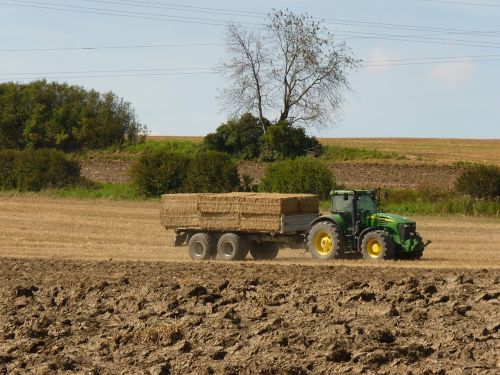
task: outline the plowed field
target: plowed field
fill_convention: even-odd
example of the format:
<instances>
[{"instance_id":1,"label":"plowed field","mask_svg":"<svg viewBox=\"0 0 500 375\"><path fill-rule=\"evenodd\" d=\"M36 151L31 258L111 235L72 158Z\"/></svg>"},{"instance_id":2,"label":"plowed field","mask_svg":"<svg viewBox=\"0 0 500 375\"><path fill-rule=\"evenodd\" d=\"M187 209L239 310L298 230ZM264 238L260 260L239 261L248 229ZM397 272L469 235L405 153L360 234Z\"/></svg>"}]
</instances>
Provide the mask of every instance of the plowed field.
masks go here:
<instances>
[{"instance_id":1,"label":"plowed field","mask_svg":"<svg viewBox=\"0 0 500 375\"><path fill-rule=\"evenodd\" d=\"M284 250L274 262L194 263L188 260L185 249L165 248L166 236L158 224L159 203L61 200L36 197L1 197L0 202L0 374L76 372L95 374L135 373L168 374L281 374L356 373L497 374L500 367L500 307L500 221L496 219L416 217L421 235L434 241L421 261L370 263L355 261L314 262L302 251Z\"/></svg>"}]
</instances>

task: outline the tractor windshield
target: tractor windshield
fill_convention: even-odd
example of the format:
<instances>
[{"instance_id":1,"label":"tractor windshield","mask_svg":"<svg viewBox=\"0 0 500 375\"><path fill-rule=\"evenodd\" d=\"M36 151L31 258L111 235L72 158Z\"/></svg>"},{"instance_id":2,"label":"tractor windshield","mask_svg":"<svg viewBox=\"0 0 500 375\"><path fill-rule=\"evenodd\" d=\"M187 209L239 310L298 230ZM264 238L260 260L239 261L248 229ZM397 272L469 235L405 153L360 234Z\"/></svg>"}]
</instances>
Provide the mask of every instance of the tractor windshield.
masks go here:
<instances>
[{"instance_id":1,"label":"tractor windshield","mask_svg":"<svg viewBox=\"0 0 500 375\"><path fill-rule=\"evenodd\" d=\"M358 197L357 206L358 210L362 210L372 212L374 213L377 212L377 206L376 201L373 196L369 195L361 195Z\"/></svg>"}]
</instances>

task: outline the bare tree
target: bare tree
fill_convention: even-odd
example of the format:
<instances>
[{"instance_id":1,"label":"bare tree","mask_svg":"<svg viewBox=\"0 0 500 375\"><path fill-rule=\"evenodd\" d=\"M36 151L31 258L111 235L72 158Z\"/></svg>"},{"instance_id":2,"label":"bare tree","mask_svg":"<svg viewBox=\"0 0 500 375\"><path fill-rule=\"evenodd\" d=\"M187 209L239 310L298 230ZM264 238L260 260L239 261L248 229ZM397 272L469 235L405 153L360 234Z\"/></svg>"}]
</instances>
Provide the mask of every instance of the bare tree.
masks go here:
<instances>
[{"instance_id":1,"label":"bare tree","mask_svg":"<svg viewBox=\"0 0 500 375\"><path fill-rule=\"evenodd\" d=\"M307 125L328 125L333 115L338 112L343 100L343 90L349 88L347 73L358 64L346 43L335 43L333 34L310 16L296 15L289 11L275 11L269 17L264 31L252 32L234 25L228 26L227 45L228 58L222 65L222 71L228 76L228 87L222 91L225 106L232 109L235 115L250 111L259 116L261 126L265 132L265 119L268 112L279 114L276 120Z\"/></svg>"},{"instance_id":2,"label":"bare tree","mask_svg":"<svg viewBox=\"0 0 500 375\"><path fill-rule=\"evenodd\" d=\"M227 73L232 84L227 88L223 90L223 96L225 101L225 105L233 109L234 114L240 114L243 112L257 112L260 124L264 133L266 129L266 122L264 116L264 107L267 103L267 78L262 66L266 66L267 56L266 51L258 34L253 33L234 25L229 25L227 32L227 45L228 59L222 64L222 70Z\"/></svg>"}]
</instances>

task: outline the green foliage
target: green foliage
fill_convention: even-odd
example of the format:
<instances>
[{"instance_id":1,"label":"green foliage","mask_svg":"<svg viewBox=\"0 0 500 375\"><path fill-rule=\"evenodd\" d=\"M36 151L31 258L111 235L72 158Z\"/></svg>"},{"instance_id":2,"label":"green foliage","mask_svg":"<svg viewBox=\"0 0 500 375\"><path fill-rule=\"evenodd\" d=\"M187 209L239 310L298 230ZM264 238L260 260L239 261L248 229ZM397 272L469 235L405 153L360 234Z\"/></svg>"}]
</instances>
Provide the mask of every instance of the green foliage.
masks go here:
<instances>
[{"instance_id":1,"label":"green foliage","mask_svg":"<svg viewBox=\"0 0 500 375\"><path fill-rule=\"evenodd\" d=\"M14 168L16 157L18 153L12 150L0 150L0 190L10 190L16 188L16 178L14 174Z\"/></svg>"},{"instance_id":2,"label":"green foliage","mask_svg":"<svg viewBox=\"0 0 500 375\"><path fill-rule=\"evenodd\" d=\"M283 121L276 124L270 125L265 133L261 138L261 159L268 161L272 161L289 158L294 158L306 155L309 151L320 155L323 151L322 147L316 138L307 136L304 128L291 126L287 121Z\"/></svg>"},{"instance_id":3,"label":"green foliage","mask_svg":"<svg viewBox=\"0 0 500 375\"><path fill-rule=\"evenodd\" d=\"M268 161L272 161L289 158L294 158L306 155L309 151L320 155L322 152L322 147L316 138L308 136L303 128L290 125L286 120L276 124L270 124L266 119L266 133L264 134L258 119L251 114L247 113L237 120L231 120L221 126L213 133L208 134L204 140L204 145L207 149L226 153L242 159L259 159Z\"/></svg>"},{"instance_id":4,"label":"green foliage","mask_svg":"<svg viewBox=\"0 0 500 375\"><path fill-rule=\"evenodd\" d=\"M343 161L361 159L405 159L405 156L399 154L394 152L384 152L376 150L365 149L361 148L355 148L335 146L328 145L330 146L324 146L324 159L331 161Z\"/></svg>"},{"instance_id":5,"label":"green foliage","mask_svg":"<svg viewBox=\"0 0 500 375\"><path fill-rule=\"evenodd\" d=\"M43 148L54 148L65 151L72 151L85 148L90 149L98 149L114 145L122 144L127 141L133 143L137 140L139 134L146 131L145 127L138 122L131 104L124 101L112 93L101 94L93 90L88 91L78 86L72 86L43 80L31 82L27 84L7 83L0 84L0 147L21 149L26 148L38 149Z\"/></svg>"},{"instance_id":6,"label":"green foliage","mask_svg":"<svg viewBox=\"0 0 500 375\"><path fill-rule=\"evenodd\" d=\"M260 154L260 139L263 133L258 119L249 113L247 113L237 120L230 120L226 123L219 126L215 132L207 135L204 140L204 144L209 150L221 152L236 156L243 159L256 159Z\"/></svg>"},{"instance_id":7,"label":"green foliage","mask_svg":"<svg viewBox=\"0 0 500 375\"><path fill-rule=\"evenodd\" d=\"M456 181L456 191L467 194L473 197L480 198L492 199L500 197L500 167L489 165L473 164L466 167L465 168Z\"/></svg>"},{"instance_id":8,"label":"green foliage","mask_svg":"<svg viewBox=\"0 0 500 375\"><path fill-rule=\"evenodd\" d=\"M0 152L0 189L5 190L16 189L20 191L38 191L49 188L57 188L76 184L80 182L80 167L78 163L72 160L68 160L62 152L51 149L46 149L42 150L26 150L22 151L4 150Z\"/></svg>"},{"instance_id":9,"label":"green foliage","mask_svg":"<svg viewBox=\"0 0 500 375\"><path fill-rule=\"evenodd\" d=\"M238 171L235 162L226 154L214 151L204 151L197 153L189 168L184 189L187 192L229 192L238 190L240 183L238 175Z\"/></svg>"},{"instance_id":10,"label":"green foliage","mask_svg":"<svg viewBox=\"0 0 500 375\"><path fill-rule=\"evenodd\" d=\"M46 193L58 197L65 198L88 199L98 199L121 200L139 200L143 198L138 194L136 189L130 184L95 183L97 184L78 185L65 188L48 190Z\"/></svg>"},{"instance_id":11,"label":"green foliage","mask_svg":"<svg viewBox=\"0 0 500 375\"><path fill-rule=\"evenodd\" d=\"M165 193L175 193L183 191L183 188L186 178L190 160L187 156L176 154L163 150L149 151L143 153L136 164L132 168L131 172L134 186L135 186L139 194L150 197L155 196L159 196Z\"/></svg>"},{"instance_id":12,"label":"green foliage","mask_svg":"<svg viewBox=\"0 0 500 375\"><path fill-rule=\"evenodd\" d=\"M307 193L316 194L323 198L328 197L329 193L335 184L334 176L323 162L316 159L305 157L277 162L270 165L266 170L265 175L259 187L261 191L268 192L291 193Z\"/></svg>"},{"instance_id":13,"label":"green foliage","mask_svg":"<svg viewBox=\"0 0 500 375\"><path fill-rule=\"evenodd\" d=\"M146 152L151 152L162 151L172 153L187 155L193 155L199 150L201 145L191 141L169 140L164 141L147 141L145 142L127 146L122 150L128 153L135 154Z\"/></svg>"}]
</instances>

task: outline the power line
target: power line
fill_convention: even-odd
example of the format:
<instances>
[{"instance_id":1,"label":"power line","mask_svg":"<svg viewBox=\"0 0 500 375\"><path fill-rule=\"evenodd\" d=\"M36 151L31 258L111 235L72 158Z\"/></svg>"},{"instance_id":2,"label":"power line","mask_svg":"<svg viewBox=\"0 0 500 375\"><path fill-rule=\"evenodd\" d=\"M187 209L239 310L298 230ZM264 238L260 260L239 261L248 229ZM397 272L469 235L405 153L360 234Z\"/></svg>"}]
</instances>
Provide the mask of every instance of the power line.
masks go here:
<instances>
[{"instance_id":1,"label":"power line","mask_svg":"<svg viewBox=\"0 0 500 375\"><path fill-rule=\"evenodd\" d=\"M101 70L71 71L32 72L22 72L0 73L0 76L20 76L27 75L48 78L78 78L121 77L152 76L159 76L205 74L219 74L214 67L178 67L176 68L169 68L125 69ZM473 62L500 61L500 55L478 55L474 56L459 56L437 57L427 57L403 59L389 59L369 60L363 61L363 66L379 66L383 67L424 64L462 63ZM32 78L22 77L17 79L34 79Z\"/></svg>"},{"instance_id":2,"label":"power line","mask_svg":"<svg viewBox=\"0 0 500 375\"><path fill-rule=\"evenodd\" d=\"M498 4L493 4L478 2L455 1L448 0L419 0L417 1L424 2L439 3L443 4L460 5L471 6L492 7L500 7L500 5Z\"/></svg>"},{"instance_id":3,"label":"power line","mask_svg":"<svg viewBox=\"0 0 500 375\"><path fill-rule=\"evenodd\" d=\"M208 19L204 18L182 17L140 12L135 12L107 9L60 5L53 5L54 3L12 0L8 5L46 9L82 13L100 14L113 16L135 18L141 18L175 22L204 24L218 26L226 26L230 21ZM348 36L356 35L355 37L345 38L350 40L363 39L374 39L437 44L443 44L472 47L491 48L500 48L500 43L472 40L435 38L415 36L411 36L388 34L364 33L349 31L343 31ZM245 22L246 25L257 25L259 24ZM50 6L41 6L37 4L47 4ZM336 35L343 35L341 31ZM18 3L12 4L13 1Z\"/></svg>"},{"instance_id":4,"label":"power line","mask_svg":"<svg viewBox=\"0 0 500 375\"><path fill-rule=\"evenodd\" d=\"M72 12L122 16L132 18L137 18L166 20L177 21L181 20L186 23L190 20L197 21L192 23L197 23L208 24L218 26L225 26L232 21L215 19L184 17L154 13L148 13L113 9L93 8L62 4L58 4L45 2L38 2L23 0L7 0L16 4L11 3L6 5L30 7ZM430 27L410 25L394 24L387 24L375 22L335 19L326 19L324 23L330 23L341 24L358 27L370 27L399 29L411 31L431 31L439 33L479 35L488 36L500 34L499 30L486 31L459 29L450 29L439 27ZM239 22L241 24L252 25L256 28L262 28L261 23ZM103 2L117 4L116 1L85 0L91 2ZM246 12L228 11L238 15ZM405 37L412 37L412 35L405 35ZM264 16L266 13L257 13ZM202 8L206 10L212 8ZM398 37L401 35L392 35ZM143 3L140 7L144 7ZM95 12L100 11L100 13Z\"/></svg>"},{"instance_id":5,"label":"power line","mask_svg":"<svg viewBox=\"0 0 500 375\"><path fill-rule=\"evenodd\" d=\"M183 44L170 44L148 45L136 45L108 46L98 46L76 47L65 47L43 48L35 48L13 49L0 49L0 53L3 52L30 52L45 51L50 52L54 51L91 50L89 51L96 50L119 49L150 49L148 48L156 49L167 48L188 47L223 46L226 44L220 43L187 43Z\"/></svg>"},{"instance_id":6,"label":"power line","mask_svg":"<svg viewBox=\"0 0 500 375\"><path fill-rule=\"evenodd\" d=\"M151 72L174 71L186 71L207 70L210 72L214 72L214 68L206 67L188 67L186 68L160 68L138 69L129 69L107 70L101 70L79 71L68 71L46 72L29 72L23 73L19 72L13 73L0 73L0 76L4 76L23 75L40 75L63 74L81 74L104 73L114 73L137 72Z\"/></svg>"}]
</instances>

